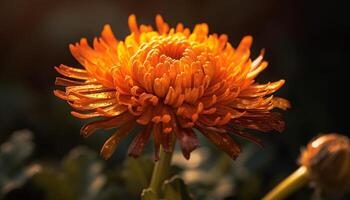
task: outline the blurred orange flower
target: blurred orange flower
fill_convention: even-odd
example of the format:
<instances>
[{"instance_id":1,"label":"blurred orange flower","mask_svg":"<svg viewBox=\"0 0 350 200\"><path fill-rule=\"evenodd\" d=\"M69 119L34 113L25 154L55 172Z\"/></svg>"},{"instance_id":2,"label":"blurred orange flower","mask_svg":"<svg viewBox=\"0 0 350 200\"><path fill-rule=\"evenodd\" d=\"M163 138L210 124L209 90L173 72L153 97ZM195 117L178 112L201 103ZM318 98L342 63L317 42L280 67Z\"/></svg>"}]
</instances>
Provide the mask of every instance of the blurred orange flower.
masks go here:
<instances>
[{"instance_id":1,"label":"blurred orange flower","mask_svg":"<svg viewBox=\"0 0 350 200\"><path fill-rule=\"evenodd\" d=\"M61 65L55 70L71 79L57 78L56 85L65 86L65 91L55 90L55 95L67 101L76 110L70 113L79 118L103 117L104 118L87 124L81 130L82 136L88 136L99 129L118 128L116 132L106 141L102 148L101 153L104 158L109 158L115 150L119 142L137 125L143 127L133 140L129 147L128 154L132 156L139 156L152 134L154 142L156 159L158 158L161 145L166 153L173 150L172 138L175 137L180 144L184 156L189 159L191 152L198 147L199 141L193 129L196 129L233 158L237 157L240 151L239 145L231 138L230 134L235 134L249 139L260 144L260 140L247 133L245 129L254 129L264 132L275 130L282 131L284 127L284 122L279 113L270 111L275 108L285 109L289 107L289 102L282 98L278 98L271 95L284 84L285 80L264 84L258 84L254 80L257 75L267 67L268 63L263 60L263 52L254 60L249 59L252 40L251 36L244 37L236 49L227 41L227 35L208 34L208 24L197 24L192 32L180 23L175 28L171 28L165 23L160 15L156 16L157 32L149 25L137 25L135 16L131 15L128 21L131 34L126 37L124 41L116 39L109 25L105 25L100 38L95 38L91 48L85 38L81 39L79 43L70 45L70 49L73 55L85 69L79 69Z\"/></svg>"}]
</instances>

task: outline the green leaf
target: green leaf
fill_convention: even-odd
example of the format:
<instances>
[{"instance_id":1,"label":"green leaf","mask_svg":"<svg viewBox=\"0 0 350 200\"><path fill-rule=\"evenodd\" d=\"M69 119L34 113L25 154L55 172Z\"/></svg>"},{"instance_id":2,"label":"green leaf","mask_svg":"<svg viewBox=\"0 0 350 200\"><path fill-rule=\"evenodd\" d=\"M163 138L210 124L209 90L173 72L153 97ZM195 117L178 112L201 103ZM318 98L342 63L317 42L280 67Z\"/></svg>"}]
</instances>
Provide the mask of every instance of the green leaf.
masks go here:
<instances>
[{"instance_id":1,"label":"green leaf","mask_svg":"<svg viewBox=\"0 0 350 200\"><path fill-rule=\"evenodd\" d=\"M146 189L145 188L142 192L141 196L141 200L159 200L159 199L154 191L150 188Z\"/></svg>"},{"instance_id":2,"label":"green leaf","mask_svg":"<svg viewBox=\"0 0 350 200\"><path fill-rule=\"evenodd\" d=\"M129 157L124 161L124 165L122 173L126 186L127 190L131 193L135 195L139 195L143 189L148 187L151 178L153 166L153 164L152 160L143 157L135 158Z\"/></svg>"},{"instance_id":3,"label":"green leaf","mask_svg":"<svg viewBox=\"0 0 350 200\"><path fill-rule=\"evenodd\" d=\"M178 176L175 176L170 179L165 181L164 186L163 192L164 194L164 199L169 200L193 200L193 198L183 180Z\"/></svg>"}]
</instances>

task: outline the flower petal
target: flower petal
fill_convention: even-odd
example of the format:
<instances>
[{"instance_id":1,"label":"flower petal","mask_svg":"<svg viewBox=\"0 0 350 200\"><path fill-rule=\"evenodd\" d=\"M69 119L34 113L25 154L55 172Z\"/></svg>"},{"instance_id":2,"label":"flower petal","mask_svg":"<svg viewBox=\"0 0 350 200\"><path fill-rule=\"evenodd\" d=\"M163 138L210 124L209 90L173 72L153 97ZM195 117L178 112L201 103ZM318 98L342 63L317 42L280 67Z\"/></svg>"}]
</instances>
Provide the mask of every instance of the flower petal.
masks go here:
<instances>
[{"instance_id":1,"label":"flower petal","mask_svg":"<svg viewBox=\"0 0 350 200\"><path fill-rule=\"evenodd\" d=\"M238 156L240 152L240 148L238 144L232 139L231 139L227 133L219 133L209 130L207 130L200 128L199 129L204 136L205 136L211 141L218 147L226 153L233 159L236 159Z\"/></svg>"},{"instance_id":2,"label":"flower petal","mask_svg":"<svg viewBox=\"0 0 350 200\"><path fill-rule=\"evenodd\" d=\"M133 127L134 126L134 122L130 122L125 124L124 124L108 139L104 144L101 150L101 154L104 158L105 159L109 159L114 152L121 139L125 137Z\"/></svg>"},{"instance_id":3,"label":"flower petal","mask_svg":"<svg viewBox=\"0 0 350 200\"><path fill-rule=\"evenodd\" d=\"M253 142L262 147L264 146L261 140L258 138L252 135L245 131L234 129L228 129L229 132L242 137L252 141Z\"/></svg>"},{"instance_id":4,"label":"flower petal","mask_svg":"<svg viewBox=\"0 0 350 200\"><path fill-rule=\"evenodd\" d=\"M187 160L190 159L190 153L194 150L199 146L199 140L196 135L192 129L187 129L175 128L175 133L177 138L180 143L182 152L184 156Z\"/></svg>"},{"instance_id":5,"label":"flower petal","mask_svg":"<svg viewBox=\"0 0 350 200\"><path fill-rule=\"evenodd\" d=\"M145 145L148 141L151 134L152 126L153 125L148 125L140 131L133 140L131 144L129 145L128 154L130 156L137 157L141 154L144 149Z\"/></svg>"},{"instance_id":6,"label":"flower petal","mask_svg":"<svg viewBox=\"0 0 350 200\"><path fill-rule=\"evenodd\" d=\"M232 120L232 123L240 127L258 130L264 132L268 132L274 130L281 132L284 130L285 124L284 120L282 119L282 115L279 113L273 112L269 112L271 113L246 113L245 116L235 119Z\"/></svg>"},{"instance_id":7,"label":"flower petal","mask_svg":"<svg viewBox=\"0 0 350 200\"><path fill-rule=\"evenodd\" d=\"M129 121L132 121L134 118L134 116L127 112L115 117L91 122L83 126L80 131L82 136L87 137L99 129L103 129L107 130L108 129L115 128Z\"/></svg>"}]
</instances>

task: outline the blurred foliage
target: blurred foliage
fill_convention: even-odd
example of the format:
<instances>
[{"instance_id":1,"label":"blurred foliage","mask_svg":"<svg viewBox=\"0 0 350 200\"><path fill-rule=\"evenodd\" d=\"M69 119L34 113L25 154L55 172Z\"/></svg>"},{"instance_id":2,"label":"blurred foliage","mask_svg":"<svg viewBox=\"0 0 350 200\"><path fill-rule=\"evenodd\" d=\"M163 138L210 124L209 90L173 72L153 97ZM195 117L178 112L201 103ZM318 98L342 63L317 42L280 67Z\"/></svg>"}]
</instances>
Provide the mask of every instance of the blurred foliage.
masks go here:
<instances>
[{"instance_id":1,"label":"blurred foliage","mask_svg":"<svg viewBox=\"0 0 350 200\"><path fill-rule=\"evenodd\" d=\"M15 132L5 143L1 144L0 159L0 182L1 194L0 198L9 199L6 194L16 189L20 191L28 181L31 189L36 188L42 195L33 199L38 200L42 199L49 200L107 200L124 199L133 200L140 199L140 195L143 200L157 200L158 198L152 190L147 188L152 174L153 160L146 154L138 158L126 157L121 165L112 165L113 161L104 161L95 151L83 146L74 147L61 161L49 161L45 160L34 163L30 161L34 148L31 131L24 130ZM225 154L216 152L213 145L204 140L205 146L198 149L193 152L190 160L186 160L178 148L174 153L171 170L168 178L164 183L162 189L163 198L167 200L191 200L195 199L208 200L235 199L252 200L261 198L264 193L260 193L263 189L263 178L257 174L264 173L274 154L268 149L262 151L253 144L248 144L243 146L244 153L234 162ZM334 196L320 195L319 190L312 194L308 195L315 200L326 199L334 199ZM25 199L32 199L30 195Z\"/></svg>"},{"instance_id":2,"label":"blurred foliage","mask_svg":"<svg viewBox=\"0 0 350 200\"><path fill-rule=\"evenodd\" d=\"M162 192L162 197L157 196L154 191L150 188L144 189L141 194L141 199L144 200L157 200L161 199L170 200L193 200L193 197L189 192L188 188L184 182L179 176L176 175L171 178L167 180L165 180L162 189L161 194Z\"/></svg>"},{"instance_id":3,"label":"blurred foliage","mask_svg":"<svg viewBox=\"0 0 350 200\"><path fill-rule=\"evenodd\" d=\"M57 166L45 166L41 172L35 178L34 182L40 187L44 188L47 200L63 200L61 199L70 200L93 200L97 198L106 182L106 176L102 174L103 166L102 162L100 161L95 153L83 147L77 147L70 152L63 160L58 169Z\"/></svg>"},{"instance_id":4,"label":"blurred foliage","mask_svg":"<svg viewBox=\"0 0 350 200\"><path fill-rule=\"evenodd\" d=\"M142 157L136 159L131 157L127 158L124 162L124 166L122 171L122 175L124 178L125 182L125 186L126 188L130 193L138 195L143 189L148 187L151 178L153 167L153 161L149 159Z\"/></svg>"},{"instance_id":5,"label":"blurred foliage","mask_svg":"<svg viewBox=\"0 0 350 200\"><path fill-rule=\"evenodd\" d=\"M144 189L141 194L141 199L144 200L157 200L159 199L157 195L155 193L151 188L147 188L149 189Z\"/></svg>"},{"instance_id":6,"label":"blurred foliage","mask_svg":"<svg viewBox=\"0 0 350 200\"><path fill-rule=\"evenodd\" d=\"M190 194L186 185L183 180L180 177L176 176L175 176L170 179L166 181L165 181L163 190L164 196L165 199L170 200L193 200L193 198L191 194Z\"/></svg>"},{"instance_id":7,"label":"blurred foliage","mask_svg":"<svg viewBox=\"0 0 350 200\"><path fill-rule=\"evenodd\" d=\"M143 200L154 200L158 198L153 191L147 188L152 174L153 160L147 156L136 158L128 157L124 159L122 166L105 167L111 161L105 161L94 151L82 146L74 148L59 162L51 162L43 161L35 163L29 161L34 149L31 131L23 130L14 133L5 143L1 144L0 159L0 198L12 191L21 187L32 178L32 187L38 188L42 194L42 199L53 200L101 200L124 199L134 200L139 199L141 194ZM263 184L262 179L258 174L265 170L273 156L269 149L262 151L252 144L243 146L245 153L234 162L225 154L217 154L210 143L203 147L193 152L190 160L185 160L180 151L174 152L173 163L169 179L165 180L162 191L165 200L185 200L200 199L206 200L237 199L251 200L261 198ZM322 195L317 191L309 197L316 200L325 199L337 199L332 196Z\"/></svg>"},{"instance_id":8,"label":"blurred foliage","mask_svg":"<svg viewBox=\"0 0 350 200\"><path fill-rule=\"evenodd\" d=\"M29 159L32 154L34 149L34 145L32 141L32 133L27 130L22 130L13 133L9 140L0 145L0 200L3 195L11 191L20 187L34 175L41 171L41 166L37 164L32 164L28 163Z\"/></svg>"}]
</instances>

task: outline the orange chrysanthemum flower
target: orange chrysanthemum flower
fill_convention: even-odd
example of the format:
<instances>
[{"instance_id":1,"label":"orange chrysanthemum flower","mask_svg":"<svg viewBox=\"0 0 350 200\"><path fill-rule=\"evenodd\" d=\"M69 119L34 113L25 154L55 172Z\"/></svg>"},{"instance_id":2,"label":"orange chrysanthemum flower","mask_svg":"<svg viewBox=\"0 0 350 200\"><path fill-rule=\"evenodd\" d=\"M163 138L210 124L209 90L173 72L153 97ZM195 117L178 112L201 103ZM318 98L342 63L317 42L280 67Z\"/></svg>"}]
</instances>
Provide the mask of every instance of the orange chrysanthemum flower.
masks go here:
<instances>
[{"instance_id":1,"label":"orange chrysanthemum flower","mask_svg":"<svg viewBox=\"0 0 350 200\"><path fill-rule=\"evenodd\" d=\"M157 32L149 25L138 26L134 15L130 15L128 23L131 33L123 42L116 39L109 25L104 26L101 38L95 38L91 48L85 38L74 45L70 45L70 49L74 57L83 65L85 69L79 69L61 65L55 69L61 74L71 79L56 78L56 85L66 86L65 91L55 90L55 95L67 101L75 109L82 112L73 111L72 115L81 118L103 117L103 119L92 122L82 127L81 132L82 136L88 136L99 129L119 128L105 143L102 148L101 153L105 158L109 158L115 150L119 142L138 124L143 127L133 140L127 153L132 156L139 156L152 133L155 147L155 157L158 158L160 146L167 152L171 152L173 148L172 138L175 137L180 144L184 156L189 159L191 151L197 148L199 142L194 131L196 129L233 158L237 157L240 151L239 145L230 137L231 133L250 139L255 142L260 143L258 139L248 134L245 129L254 129L265 132L273 130L282 131L284 127L284 123L279 113L270 111L275 108L285 109L289 107L288 101L271 95L284 84L285 80L264 84L255 83L254 78L269 65L263 59L263 52L253 61L249 58L252 36L245 36L235 50L227 40L227 35L208 34L208 24L197 24L192 32L180 23L174 28L170 28L158 14L156 18Z\"/></svg>"}]
</instances>

